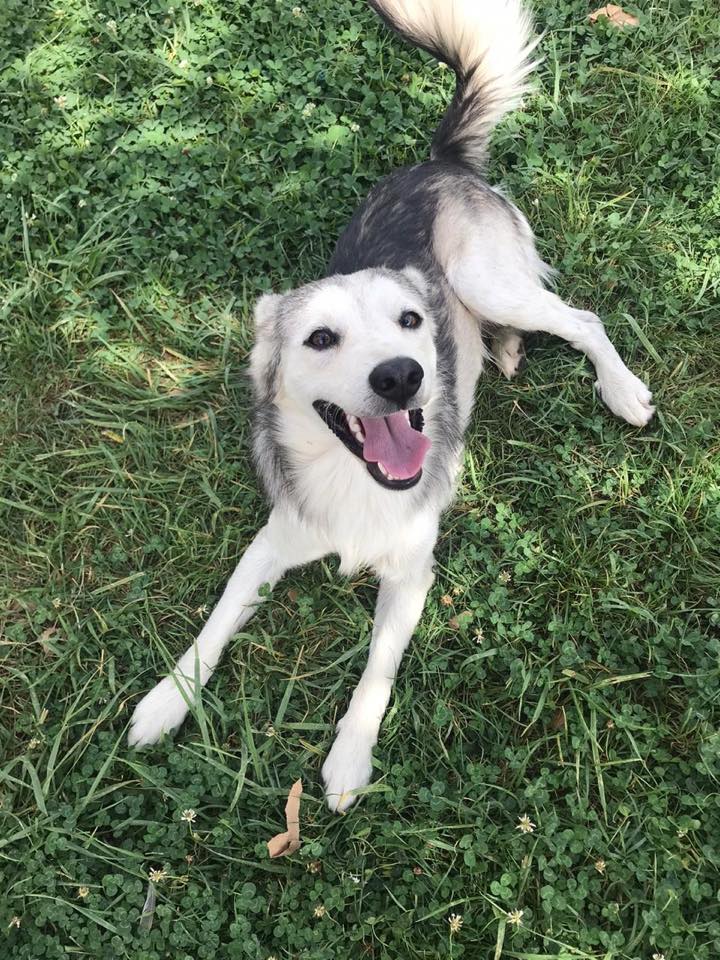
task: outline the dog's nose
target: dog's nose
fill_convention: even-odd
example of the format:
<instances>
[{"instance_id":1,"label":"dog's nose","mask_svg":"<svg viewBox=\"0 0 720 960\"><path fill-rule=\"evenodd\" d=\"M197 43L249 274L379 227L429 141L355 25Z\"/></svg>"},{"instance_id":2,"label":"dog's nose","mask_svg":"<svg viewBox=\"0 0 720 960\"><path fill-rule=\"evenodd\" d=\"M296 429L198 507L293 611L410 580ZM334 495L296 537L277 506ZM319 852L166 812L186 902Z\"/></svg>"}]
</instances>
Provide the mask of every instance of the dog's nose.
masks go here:
<instances>
[{"instance_id":1,"label":"dog's nose","mask_svg":"<svg viewBox=\"0 0 720 960\"><path fill-rule=\"evenodd\" d=\"M377 365L369 375L369 382L374 392L383 398L399 404L403 409L408 402L417 392L422 382L424 375L423 367L416 361L408 357L398 357Z\"/></svg>"}]
</instances>

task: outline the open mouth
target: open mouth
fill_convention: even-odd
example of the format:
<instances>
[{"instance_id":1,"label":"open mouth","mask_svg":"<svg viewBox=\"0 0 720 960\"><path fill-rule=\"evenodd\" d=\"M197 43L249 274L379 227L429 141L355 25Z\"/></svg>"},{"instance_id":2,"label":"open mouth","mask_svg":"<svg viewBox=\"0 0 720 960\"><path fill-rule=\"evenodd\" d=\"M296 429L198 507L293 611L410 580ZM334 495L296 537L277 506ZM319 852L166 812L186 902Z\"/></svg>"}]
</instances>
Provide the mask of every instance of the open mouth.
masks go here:
<instances>
[{"instance_id":1,"label":"open mouth","mask_svg":"<svg viewBox=\"0 0 720 960\"><path fill-rule=\"evenodd\" d=\"M431 443L422 433L424 422L422 410L401 411L386 417L375 418L359 417L347 414L339 407L327 401L318 400L312 405L328 427L343 443L349 451L364 462L368 471L375 481L386 488L396 490L406 490L416 485L422 476L422 465Z\"/></svg>"}]
</instances>

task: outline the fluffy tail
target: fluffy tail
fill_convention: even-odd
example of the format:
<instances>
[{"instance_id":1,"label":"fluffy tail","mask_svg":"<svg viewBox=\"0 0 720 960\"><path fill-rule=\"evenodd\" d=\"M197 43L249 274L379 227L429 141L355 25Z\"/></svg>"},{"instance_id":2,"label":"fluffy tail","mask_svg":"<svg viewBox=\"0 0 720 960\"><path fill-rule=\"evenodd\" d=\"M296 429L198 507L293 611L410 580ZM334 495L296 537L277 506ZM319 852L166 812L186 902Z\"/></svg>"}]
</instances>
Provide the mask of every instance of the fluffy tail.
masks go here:
<instances>
[{"instance_id":1,"label":"fluffy tail","mask_svg":"<svg viewBox=\"0 0 720 960\"><path fill-rule=\"evenodd\" d=\"M452 101L434 135L431 154L432 158L461 162L480 171L484 166L489 138L493 128L506 113L516 106L527 87L527 77L538 62L530 58L539 38L533 38L530 18L521 0L368 0L371 7L402 37L450 66L456 74L456 90Z\"/></svg>"}]
</instances>

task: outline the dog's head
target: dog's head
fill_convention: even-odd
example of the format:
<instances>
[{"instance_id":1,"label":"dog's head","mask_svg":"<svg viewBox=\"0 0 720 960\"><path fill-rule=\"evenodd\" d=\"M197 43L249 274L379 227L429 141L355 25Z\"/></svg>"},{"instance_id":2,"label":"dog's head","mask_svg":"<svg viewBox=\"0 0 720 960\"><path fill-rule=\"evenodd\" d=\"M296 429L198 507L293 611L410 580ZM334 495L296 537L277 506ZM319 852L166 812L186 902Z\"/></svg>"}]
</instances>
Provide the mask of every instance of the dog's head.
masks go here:
<instances>
[{"instance_id":1,"label":"dog's head","mask_svg":"<svg viewBox=\"0 0 720 960\"><path fill-rule=\"evenodd\" d=\"M410 267L403 271L368 269L348 275L334 275L282 295L267 294L260 299L255 310L256 340L251 359L251 371L259 403L274 403L282 411L306 418L308 441L320 421L348 451L364 462L371 477L382 486L398 490L407 489L418 483L430 441L423 435L423 408L433 396L436 383L436 355L434 321L428 308L424 277Z\"/></svg>"}]
</instances>

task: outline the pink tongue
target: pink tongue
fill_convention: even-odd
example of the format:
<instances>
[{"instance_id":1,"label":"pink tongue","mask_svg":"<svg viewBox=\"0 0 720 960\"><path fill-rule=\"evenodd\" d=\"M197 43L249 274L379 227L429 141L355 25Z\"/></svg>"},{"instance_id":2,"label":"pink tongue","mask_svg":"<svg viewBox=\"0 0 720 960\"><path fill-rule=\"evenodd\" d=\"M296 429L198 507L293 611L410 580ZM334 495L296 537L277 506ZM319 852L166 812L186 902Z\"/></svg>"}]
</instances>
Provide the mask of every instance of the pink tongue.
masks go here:
<instances>
[{"instance_id":1,"label":"pink tongue","mask_svg":"<svg viewBox=\"0 0 720 960\"><path fill-rule=\"evenodd\" d=\"M408 479L416 475L423 463L426 454L431 445L430 439L411 427L406 413L402 411L384 418L360 418L365 435L363 454L365 461L381 463L390 474L399 479Z\"/></svg>"}]
</instances>

